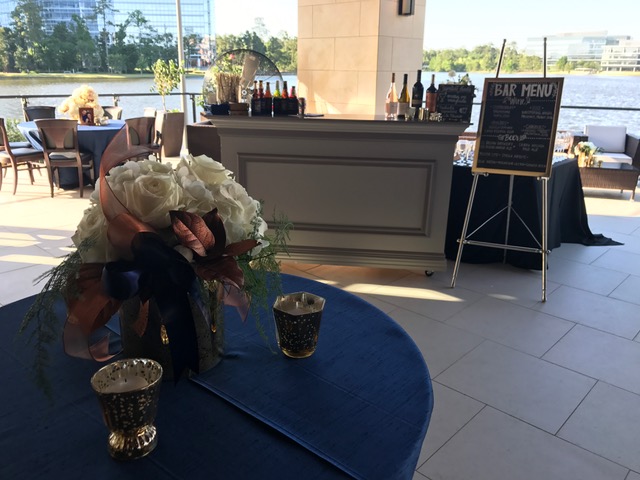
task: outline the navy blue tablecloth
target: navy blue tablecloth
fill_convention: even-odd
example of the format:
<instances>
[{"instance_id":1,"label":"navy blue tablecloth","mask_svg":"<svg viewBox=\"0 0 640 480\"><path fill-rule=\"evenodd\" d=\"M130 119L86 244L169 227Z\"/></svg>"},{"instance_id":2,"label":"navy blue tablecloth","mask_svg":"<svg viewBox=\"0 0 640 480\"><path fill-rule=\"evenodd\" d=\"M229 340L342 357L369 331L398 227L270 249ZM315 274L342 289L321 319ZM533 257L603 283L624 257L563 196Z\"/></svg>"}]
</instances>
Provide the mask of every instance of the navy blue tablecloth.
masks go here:
<instances>
[{"instance_id":1,"label":"navy blue tablecloth","mask_svg":"<svg viewBox=\"0 0 640 480\"><path fill-rule=\"evenodd\" d=\"M163 383L157 420L160 444L149 457L125 464L110 459L106 450L107 432L88 379L101 365L64 356L60 342L56 342L48 375L55 389L55 403L51 404L27 377L34 352L24 335L14 338L17 326L33 299L29 298L0 308L0 358L2 362L0 407L0 478L90 478L94 479L133 478L242 479L246 478L313 479L351 478L412 479L433 406L433 394L428 370L415 344L393 320L361 299L334 287L283 274L284 292L307 291L327 298L316 354L306 359L294 360L282 356L275 343L270 312L261 317L267 336L266 342L257 332L253 318L242 324L233 311L227 311L225 326L225 356L220 364L208 372L177 383ZM58 305L59 318L64 318L64 306Z\"/></svg>"},{"instance_id":2,"label":"navy blue tablecloth","mask_svg":"<svg viewBox=\"0 0 640 480\"><path fill-rule=\"evenodd\" d=\"M590 229L578 167L575 158L554 162L548 184L548 222L547 237L549 250L556 248L563 243L578 243L586 245L618 245L621 244L600 234L594 234ZM513 208L525 223L520 222L515 215L511 215L508 244L537 248L541 242L541 181L531 176L514 176L512 203ZM454 165L452 179L445 246L445 254L448 259L455 260L472 186L473 178L470 166ZM508 175L493 174L479 177L471 215L467 232L468 236L494 214L508 205L509 183L510 179ZM506 211L479 229L470 239L504 245L507 223ZM464 245L461 261L469 263L483 263L500 262L505 259L504 250L473 245ZM506 254L506 262L517 267L541 270L541 254L509 250Z\"/></svg>"},{"instance_id":3,"label":"navy blue tablecloth","mask_svg":"<svg viewBox=\"0 0 640 480\"><path fill-rule=\"evenodd\" d=\"M108 144L123 127L125 123L123 120L110 120L108 125L100 126L82 125L78 125L78 140L80 151L91 153L94 159L94 178L97 180L99 176L99 169L102 155ZM36 125L34 121L18 123L19 129L25 138L31 143L34 148L42 149L41 143ZM60 187L66 189L78 188L77 170L69 168L64 168L60 170ZM90 177L85 175L84 181L85 185L90 183Z\"/></svg>"}]
</instances>

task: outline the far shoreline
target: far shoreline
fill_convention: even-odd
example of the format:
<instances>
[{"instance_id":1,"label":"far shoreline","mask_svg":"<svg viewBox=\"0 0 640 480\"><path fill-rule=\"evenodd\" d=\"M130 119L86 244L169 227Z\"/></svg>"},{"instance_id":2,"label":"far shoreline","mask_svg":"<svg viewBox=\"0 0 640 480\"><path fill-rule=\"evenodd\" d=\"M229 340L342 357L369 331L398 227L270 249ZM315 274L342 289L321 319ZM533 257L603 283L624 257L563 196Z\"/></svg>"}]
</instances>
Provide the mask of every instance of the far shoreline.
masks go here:
<instances>
[{"instance_id":1,"label":"far shoreline","mask_svg":"<svg viewBox=\"0 0 640 480\"><path fill-rule=\"evenodd\" d=\"M153 79L153 73L117 74L97 73L29 73L0 72L0 80L16 78L59 78L95 80L102 79L130 79L149 78ZM640 71L636 72L624 72L614 71L592 72L576 71L566 72L548 71L546 75L583 76L591 76L614 77L623 76L640 77ZM542 72L536 71L523 71L517 72L502 73L504 75L524 75L537 76L542 75ZM207 70L194 70L186 73L186 77L196 77L203 76ZM495 71L471 71L463 73L478 74L495 74ZM286 72L282 72L281 75L297 75L297 73ZM431 73L444 74L449 73L442 71ZM464 72L456 72L457 74Z\"/></svg>"}]
</instances>

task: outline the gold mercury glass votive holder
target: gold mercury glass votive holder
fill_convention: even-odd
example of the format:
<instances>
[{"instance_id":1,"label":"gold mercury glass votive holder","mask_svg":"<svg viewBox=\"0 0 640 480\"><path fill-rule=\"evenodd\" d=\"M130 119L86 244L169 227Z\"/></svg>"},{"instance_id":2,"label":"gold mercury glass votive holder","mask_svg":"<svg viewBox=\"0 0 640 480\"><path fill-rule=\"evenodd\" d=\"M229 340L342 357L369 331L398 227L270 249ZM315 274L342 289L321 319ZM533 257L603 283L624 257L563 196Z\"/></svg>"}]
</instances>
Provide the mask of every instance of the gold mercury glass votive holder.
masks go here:
<instances>
[{"instance_id":1,"label":"gold mercury glass votive holder","mask_svg":"<svg viewBox=\"0 0 640 480\"><path fill-rule=\"evenodd\" d=\"M162 373L162 366L152 359L132 358L117 361L103 367L95 373L91 379L91 384L98 397L105 423L110 432L108 438L108 450L110 455L117 460L133 460L147 455L157 446L157 433L154 422L157 411Z\"/></svg>"},{"instance_id":2,"label":"gold mercury glass votive holder","mask_svg":"<svg viewBox=\"0 0 640 480\"><path fill-rule=\"evenodd\" d=\"M276 336L279 347L286 356L293 358L306 358L313 354L317 345L322 314L325 303L325 299L316 295L305 292L297 292L278 297L273 306L273 312L276 329Z\"/></svg>"}]
</instances>

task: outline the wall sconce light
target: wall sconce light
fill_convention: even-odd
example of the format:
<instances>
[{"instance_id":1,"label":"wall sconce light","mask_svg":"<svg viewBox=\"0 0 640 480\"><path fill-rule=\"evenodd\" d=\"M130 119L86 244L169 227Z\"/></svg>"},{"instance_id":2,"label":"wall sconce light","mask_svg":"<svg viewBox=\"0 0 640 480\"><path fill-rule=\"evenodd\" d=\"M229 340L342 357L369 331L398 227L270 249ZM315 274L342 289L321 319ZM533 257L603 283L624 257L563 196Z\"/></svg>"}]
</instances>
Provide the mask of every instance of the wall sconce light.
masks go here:
<instances>
[{"instance_id":1,"label":"wall sconce light","mask_svg":"<svg viewBox=\"0 0 640 480\"><path fill-rule=\"evenodd\" d=\"M398 8L398 14L401 15L405 16L414 15L415 5L415 0L397 0L399 1Z\"/></svg>"}]
</instances>

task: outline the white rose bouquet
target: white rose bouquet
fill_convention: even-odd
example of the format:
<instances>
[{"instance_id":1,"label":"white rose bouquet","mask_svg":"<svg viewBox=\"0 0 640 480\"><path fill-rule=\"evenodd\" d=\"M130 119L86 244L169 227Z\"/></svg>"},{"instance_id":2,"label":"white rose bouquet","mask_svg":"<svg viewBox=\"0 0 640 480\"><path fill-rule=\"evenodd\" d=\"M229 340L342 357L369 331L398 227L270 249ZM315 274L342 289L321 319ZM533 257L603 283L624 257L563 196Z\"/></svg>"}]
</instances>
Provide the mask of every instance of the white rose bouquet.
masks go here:
<instances>
[{"instance_id":1,"label":"white rose bouquet","mask_svg":"<svg viewBox=\"0 0 640 480\"><path fill-rule=\"evenodd\" d=\"M79 108L92 108L95 120L103 117L104 111L100 105L98 95L94 89L87 85L83 85L73 90L72 95L65 99L58 107L58 111L63 115L75 120L79 120Z\"/></svg>"},{"instance_id":2,"label":"white rose bouquet","mask_svg":"<svg viewBox=\"0 0 640 480\"><path fill-rule=\"evenodd\" d=\"M65 351L74 356L105 361L113 356L103 338L95 343L92 338L126 302L134 301L137 305L134 329L142 337L154 311L160 319L162 341L170 346L175 378L185 369L199 370L196 331L192 324L201 317L215 333L221 303L235 305L245 315L250 304L253 312L265 311L267 296L279 292L279 265L274 255L285 250L289 224L281 219L273 237L266 237L267 225L261 215L261 203L253 199L222 164L206 156L186 156L175 166L157 162L153 157L139 161L122 161L140 153L128 150L125 134L119 133L103 155L99 181L72 239L77 250L66 257L62 263L44 276L49 278L42 292L25 318L21 331L36 323L37 352L44 352L44 344L57 336L51 334L51 325L55 320L53 301L61 296L66 303L68 315L63 331ZM35 370L40 384L47 389L44 372L45 355L36 360Z\"/></svg>"}]
</instances>

